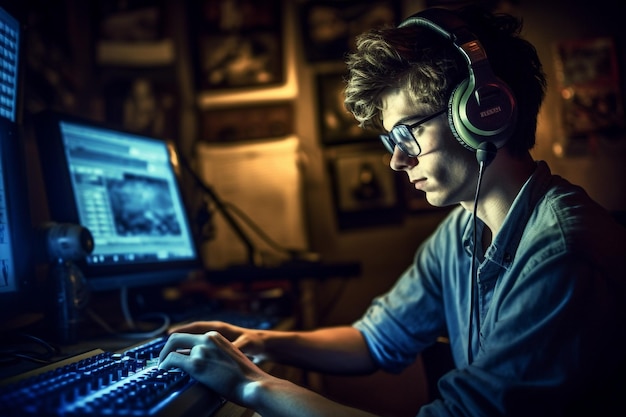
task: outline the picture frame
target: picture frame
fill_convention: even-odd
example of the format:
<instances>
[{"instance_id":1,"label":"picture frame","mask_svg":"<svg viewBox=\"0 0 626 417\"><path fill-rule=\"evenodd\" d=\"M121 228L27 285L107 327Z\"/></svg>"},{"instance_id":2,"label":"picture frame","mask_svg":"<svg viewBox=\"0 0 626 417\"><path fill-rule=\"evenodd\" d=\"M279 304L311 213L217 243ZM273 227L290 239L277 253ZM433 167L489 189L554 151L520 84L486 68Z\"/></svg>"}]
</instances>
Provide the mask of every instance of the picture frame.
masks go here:
<instances>
[{"instance_id":1,"label":"picture frame","mask_svg":"<svg viewBox=\"0 0 626 417\"><path fill-rule=\"evenodd\" d=\"M344 152L333 153L329 158L330 177L332 182L333 197L338 229L343 230L401 223L405 213L399 191L398 178L389 166L383 149L362 148Z\"/></svg>"},{"instance_id":2,"label":"picture frame","mask_svg":"<svg viewBox=\"0 0 626 417\"><path fill-rule=\"evenodd\" d=\"M149 2L137 0L122 2L109 2L103 1L97 2L97 12L98 18L95 24L97 28L96 53L95 60L100 66L119 67L130 67L147 68L174 64L176 54L173 37L166 30L166 8L164 0Z\"/></svg>"},{"instance_id":3,"label":"picture frame","mask_svg":"<svg viewBox=\"0 0 626 417\"><path fill-rule=\"evenodd\" d=\"M368 29L386 25L395 26L400 22L401 14L400 2L396 0L345 0L341 1L327 0L311 0L300 5L299 12L305 57L310 62L317 62L343 60L345 53L354 47L356 36Z\"/></svg>"},{"instance_id":4,"label":"picture frame","mask_svg":"<svg viewBox=\"0 0 626 417\"><path fill-rule=\"evenodd\" d=\"M559 156L573 156L593 153L602 142L615 144L618 140L622 143L626 127L615 43L611 37L593 37L588 39L566 40L556 43L554 48L556 72L560 90L560 113L562 132L561 142L554 145L555 153Z\"/></svg>"},{"instance_id":5,"label":"picture frame","mask_svg":"<svg viewBox=\"0 0 626 417\"><path fill-rule=\"evenodd\" d=\"M286 101L261 105L255 105L231 108L223 108L209 109L201 112L199 117L200 125L201 140L207 142L236 142L287 136L294 133L294 110L291 102Z\"/></svg>"},{"instance_id":6,"label":"picture frame","mask_svg":"<svg viewBox=\"0 0 626 417\"><path fill-rule=\"evenodd\" d=\"M177 138L179 134L180 99L174 77L172 76L173 69L159 71L147 72L123 71L109 71L103 81L104 117L109 123L125 130L148 136L169 139Z\"/></svg>"},{"instance_id":7,"label":"picture frame","mask_svg":"<svg viewBox=\"0 0 626 417\"><path fill-rule=\"evenodd\" d=\"M378 137L375 132L361 128L355 118L344 106L344 73L340 72L334 72L330 73L318 73L316 76L316 83L318 107L318 121L320 138L322 145L334 145L361 142L377 141Z\"/></svg>"},{"instance_id":8,"label":"picture frame","mask_svg":"<svg viewBox=\"0 0 626 417\"><path fill-rule=\"evenodd\" d=\"M251 0L239 0L236 13L231 10L232 2L225 0L189 0L188 5L188 14L190 22L190 43L192 50L192 59L195 70L196 89L203 91L221 91L225 92L242 89L261 88L283 84L285 80L285 72L283 44L283 0L268 0L262 3Z\"/></svg>"}]
</instances>

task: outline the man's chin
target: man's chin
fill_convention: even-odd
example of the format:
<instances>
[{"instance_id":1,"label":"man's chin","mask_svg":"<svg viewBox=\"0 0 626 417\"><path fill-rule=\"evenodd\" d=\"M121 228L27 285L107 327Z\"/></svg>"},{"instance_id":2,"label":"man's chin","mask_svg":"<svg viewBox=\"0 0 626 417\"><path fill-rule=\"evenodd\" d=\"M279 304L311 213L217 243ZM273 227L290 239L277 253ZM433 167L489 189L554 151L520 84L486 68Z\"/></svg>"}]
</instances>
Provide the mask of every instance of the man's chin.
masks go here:
<instances>
[{"instance_id":1,"label":"man's chin","mask_svg":"<svg viewBox=\"0 0 626 417\"><path fill-rule=\"evenodd\" d=\"M439 196L434 194L425 193L425 197L428 204L436 208L445 208L457 205L459 203L456 201L451 201L443 196Z\"/></svg>"},{"instance_id":2,"label":"man's chin","mask_svg":"<svg viewBox=\"0 0 626 417\"><path fill-rule=\"evenodd\" d=\"M446 199L442 199L441 196L438 196L431 193L425 193L425 197L427 202L432 206L438 208L442 208L447 206L451 205L444 200Z\"/></svg>"}]
</instances>

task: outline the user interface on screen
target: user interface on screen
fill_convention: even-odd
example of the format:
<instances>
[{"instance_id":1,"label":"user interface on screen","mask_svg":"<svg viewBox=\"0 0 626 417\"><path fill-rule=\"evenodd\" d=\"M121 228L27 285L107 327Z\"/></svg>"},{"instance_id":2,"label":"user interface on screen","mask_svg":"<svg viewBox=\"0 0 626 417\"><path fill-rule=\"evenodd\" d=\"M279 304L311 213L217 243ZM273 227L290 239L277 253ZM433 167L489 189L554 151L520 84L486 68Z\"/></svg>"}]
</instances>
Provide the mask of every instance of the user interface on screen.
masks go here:
<instances>
[{"instance_id":1,"label":"user interface on screen","mask_svg":"<svg viewBox=\"0 0 626 417\"><path fill-rule=\"evenodd\" d=\"M64 148L80 224L88 228L94 237L95 249L86 259L89 265L111 265L165 262L196 258L196 251L174 169L170 161L170 152L165 141L62 120L60 126Z\"/></svg>"},{"instance_id":2,"label":"user interface on screen","mask_svg":"<svg viewBox=\"0 0 626 417\"><path fill-rule=\"evenodd\" d=\"M0 141L16 140L13 134L14 125L12 125L16 120L17 97L18 83L19 39L20 29L19 22L6 11L0 7L0 118L4 119L11 123L0 123ZM10 208L7 199L9 194L6 189L7 181L11 179L8 173L5 159L10 156L4 153L9 144L3 142L0 147L0 292L12 292L17 290L16 277L16 271L14 262L13 233L12 227L9 217Z\"/></svg>"}]
</instances>

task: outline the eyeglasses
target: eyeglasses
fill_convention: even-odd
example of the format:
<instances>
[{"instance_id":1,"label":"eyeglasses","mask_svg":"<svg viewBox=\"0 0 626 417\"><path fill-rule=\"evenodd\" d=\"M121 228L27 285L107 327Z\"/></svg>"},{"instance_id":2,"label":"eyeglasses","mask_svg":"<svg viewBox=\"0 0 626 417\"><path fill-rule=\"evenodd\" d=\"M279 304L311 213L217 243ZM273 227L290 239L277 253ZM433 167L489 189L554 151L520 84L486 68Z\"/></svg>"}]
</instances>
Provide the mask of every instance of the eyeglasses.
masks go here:
<instances>
[{"instance_id":1,"label":"eyeglasses","mask_svg":"<svg viewBox=\"0 0 626 417\"><path fill-rule=\"evenodd\" d=\"M404 153L410 157L417 157L422 152L419 144L412 132L415 128L437 117L448 110L444 108L431 115L427 116L412 124L398 124L393 127L389 133L381 134L380 138L386 149L393 154L396 146Z\"/></svg>"}]
</instances>

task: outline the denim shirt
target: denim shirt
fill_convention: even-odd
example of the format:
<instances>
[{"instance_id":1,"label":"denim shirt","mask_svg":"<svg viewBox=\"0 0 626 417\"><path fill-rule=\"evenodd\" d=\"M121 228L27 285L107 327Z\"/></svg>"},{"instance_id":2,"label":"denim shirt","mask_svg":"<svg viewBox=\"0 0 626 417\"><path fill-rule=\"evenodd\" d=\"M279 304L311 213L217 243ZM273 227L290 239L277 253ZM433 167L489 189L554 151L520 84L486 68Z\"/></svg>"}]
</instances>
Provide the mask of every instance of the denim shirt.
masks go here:
<instances>
[{"instance_id":1,"label":"denim shirt","mask_svg":"<svg viewBox=\"0 0 626 417\"><path fill-rule=\"evenodd\" d=\"M508 213L502 227L484 254L478 244L475 279L471 274L473 243L472 214L460 207L454 209L417 251L413 262L389 292L375 299L366 314L353 325L361 331L376 363L384 370L397 373L413 362L419 353L442 335L448 335L456 368L439 379L439 388L442 398L420 408L420 416L560 415L570 397L605 378L615 364L617 357L625 352L626 283L626 231L620 226L580 188L551 173L547 165L539 160L536 170L520 191ZM471 285L473 278L476 283L471 350L469 356ZM482 236L483 222L477 221L477 236Z\"/></svg>"}]
</instances>

